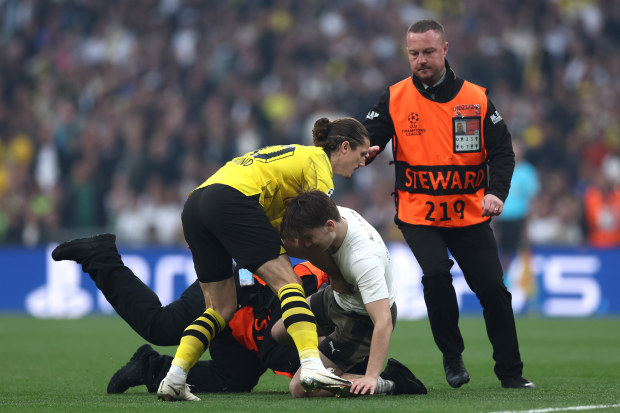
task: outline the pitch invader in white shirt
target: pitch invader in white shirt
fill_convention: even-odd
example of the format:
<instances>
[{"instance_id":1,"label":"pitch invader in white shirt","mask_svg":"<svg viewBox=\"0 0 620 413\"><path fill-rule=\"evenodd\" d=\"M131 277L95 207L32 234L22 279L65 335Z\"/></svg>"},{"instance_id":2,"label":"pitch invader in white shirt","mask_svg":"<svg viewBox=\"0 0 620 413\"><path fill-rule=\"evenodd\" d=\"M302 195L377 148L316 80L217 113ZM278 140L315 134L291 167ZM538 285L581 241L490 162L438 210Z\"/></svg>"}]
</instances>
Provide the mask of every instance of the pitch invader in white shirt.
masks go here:
<instances>
[{"instance_id":1,"label":"pitch invader in white shirt","mask_svg":"<svg viewBox=\"0 0 620 413\"><path fill-rule=\"evenodd\" d=\"M322 339L319 345L320 356L325 366L334 369L336 374L343 374L352 384L348 386L322 386L300 381L298 372L291 381L290 392L295 397L353 394L357 395L381 393L396 394L426 394L426 388L405 366L393 359L388 360L386 369L382 374L382 369L387 357L391 337L396 318L396 293L393 283L391 263L388 251L378 232L354 210L336 206L327 195L319 191L309 191L287 201L286 211L280 228L285 247L291 256L307 259L330 275L331 285L308 298L309 304L316 317L318 333ZM287 336L284 322L280 321L272 328L272 334L279 342L287 342Z\"/></svg>"}]
</instances>

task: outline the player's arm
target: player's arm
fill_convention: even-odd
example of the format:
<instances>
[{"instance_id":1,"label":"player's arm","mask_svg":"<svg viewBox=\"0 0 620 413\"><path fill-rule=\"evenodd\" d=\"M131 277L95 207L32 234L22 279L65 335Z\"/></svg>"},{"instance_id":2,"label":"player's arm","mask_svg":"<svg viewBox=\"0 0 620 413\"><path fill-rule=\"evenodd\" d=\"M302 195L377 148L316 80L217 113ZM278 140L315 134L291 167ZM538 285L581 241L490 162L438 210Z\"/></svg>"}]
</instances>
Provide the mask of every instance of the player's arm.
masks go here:
<instances>
[{"instance_id":1,"label":"player's arm","mask_svg":"<svg viewBox=\"0 0 620 413\"><path fill-rule=\"evenodd\" d=\"M306 297L316 292L324 284L329 282L328 275L317 267L312 264L308 261L297 263L293 268L294 272L300 277L306 296Z\"/></svg>"},{"instance_id":2,"label":"player's arm","mask_svg":"<svg viewBox=\"0 0 620 413\"><path fill-rule=\"evenodd\" d=\"M366 159L366 165L370 164L374 159L377 154L383 151L387 144L395 134L394 127L388 108L389 98L389 88L383 92L374 106L368 113L363 123L369 133L370 139L370 146L368 155Z\"/></svg>"},{"instance_id":3,"label":"player's arm","mask_svg":"<svg viewBox=\"0 0 620 413\"><path fill-rule=\"evenodd\" d=\"M488 102L487 113L483 121L483 125L485 144L489 168L489 184L485 194L493 194L503 203L508 195L512 176L515 165L515 157L512 145L512 140L511 135L505 122L489 98Z\"/></svg>"},{"instance_id":4,"label":"player's arm","mask_svg":"<svg viewBox=\"0 0 620 413\"><path fill-rule=\"evenodd\" d=\"M388 353L393 327L389 299L385 298L364 305L374 325L373 333L371 342L369 358L366 372L364 377L352 381L351 392L355 394L374 394L377 385L377 381L381 372Z\"/></svg>"}]
</instances>

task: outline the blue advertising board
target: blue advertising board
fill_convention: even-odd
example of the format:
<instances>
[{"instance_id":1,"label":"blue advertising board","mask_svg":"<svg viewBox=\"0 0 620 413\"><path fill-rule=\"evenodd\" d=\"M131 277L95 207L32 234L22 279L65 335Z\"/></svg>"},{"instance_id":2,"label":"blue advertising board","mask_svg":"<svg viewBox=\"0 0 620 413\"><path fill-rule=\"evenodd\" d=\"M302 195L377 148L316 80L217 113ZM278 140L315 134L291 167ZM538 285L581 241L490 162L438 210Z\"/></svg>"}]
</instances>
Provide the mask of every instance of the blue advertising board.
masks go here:
<instances>
[{"instance_id":1,"label":"blue advertising board","mask_svg":"<svg viewBox=\"0 0 620 413\"><path fill-rule=\"evenodd\" d=\"M620 249L601 250L584 248L538 248L528 254L515 257L506 271L505 281L513 296L513 307L516 314L534 314L553 317L580 317L620 315ZM80 265L70 261L54 262L50 255L53 245L43 248L0 248L0 312L26 313L43 318L76 318L91 314L113 314L113 310L88 276L83 273ZM176 299L186 287L196 279L190 252L185 248L120 248L124 263L144 282L155 291L164 305ZM390 243L389 247L398 294L397 302L400 319L417 319L427 317L421 283L421 271L408 247L401 243ZM456 264L452 270L454 284L462 314L480 313L481 309L475 296L468 287L459 268Z\"/></svg>"}]
</instances>

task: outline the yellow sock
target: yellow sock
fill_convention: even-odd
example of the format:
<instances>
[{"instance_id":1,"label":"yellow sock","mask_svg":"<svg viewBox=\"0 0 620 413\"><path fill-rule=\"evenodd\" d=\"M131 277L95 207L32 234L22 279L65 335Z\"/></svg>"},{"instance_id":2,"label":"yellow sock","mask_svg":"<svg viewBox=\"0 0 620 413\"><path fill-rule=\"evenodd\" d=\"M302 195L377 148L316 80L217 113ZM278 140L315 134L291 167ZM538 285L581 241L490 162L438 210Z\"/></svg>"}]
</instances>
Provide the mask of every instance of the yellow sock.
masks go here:
<instances>
[{"instance_id":1,"label":"yellow sock","mask_svg":"<svg viewBox=\"0 0 620 413\"><path fill-rule=\"evenodd\" d=\"M199 359L209 346L214 336L223 330L226 324L223 318L214 310L209 308L202 315L186 328L184 332L174 358L172 364L180 367L187 373Z\"/></svg>"},{"instance_id":2,"label":"yellow sock","mask_svg":"<svg viewBox=\"0 0 620 413\"><path fill-rule=\"evenodd\" d=\"M287 331L294 341L299 353L300 360L310 357L319 357L318 344L318 339L315 318L306 301L304 291L301 285L294 283L283 286L278 292L278 296L281 302L282 310L282 319Z\"/></svg>"}]
</instances>

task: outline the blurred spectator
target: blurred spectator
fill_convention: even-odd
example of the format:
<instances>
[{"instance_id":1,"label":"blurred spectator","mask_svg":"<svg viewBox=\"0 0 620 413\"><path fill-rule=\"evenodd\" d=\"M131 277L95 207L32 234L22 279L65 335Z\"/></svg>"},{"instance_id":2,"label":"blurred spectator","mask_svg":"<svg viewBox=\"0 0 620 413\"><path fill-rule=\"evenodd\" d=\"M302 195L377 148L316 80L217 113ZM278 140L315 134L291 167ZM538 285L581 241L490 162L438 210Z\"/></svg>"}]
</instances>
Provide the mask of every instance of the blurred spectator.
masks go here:
<instances>
[{"instance_id":1,"label":"blurred spectator","mask_svg":"<svg viewBox=\"0 0 620 413\"><path fill-rule=\"evenodd\" d=\"M105 219L103 215L103 201L102 197L103 193L101 186L101 176L96 174L97 164L96 158L82 158L73 164L70 174L64 185L60 208L61 208L61 225L71 228L86 229L102 227L105 223Z\"/></svg>"},{"instance_id":2,"label":"blurred spectator","mask_svg":"<svg viewBox=\"0 0 620 413\"><path fill-rule=\"evenodd\" d=\"M616 247L620 246L620 159L610 156L605 159L601 169L596 172L591 183L586 189L584 195L584 205L587 228L587 238L589 243L594 246L603 248Z\"/></svg>"},{"instance_id":3,"label":"blurred spectator","mask_svg":"<svg viewBox=\"0 0 620 413\"><path fill-rule=\"evenodd\" d=\"M541 187L546 189L533 202L530 216L527 222L527 235L531 243L535 245L542 245L546 244L576 246L582 244L583 236L580 223L582 216L581 202L578 194L570 188L567 179L567 174L563 171L555 171L543 176Z\"/></svg>"},{"instance_id":4,"label":"blurred spectator","mask_svg":"<svg viewBox=\"0 0 620 413\"><path fill-rule=\"evenodd\" d=\"M497 222L496 228L499 232L499 246L503 268L507 269L511 259L519 250L527 247L526 223L530 210L532 199L539 193L540 183L536 169L524 159L524 145L521 140L513 138L513 148L515 155L515 167L511 182L510 192L504 203L502 214L496 218Z\"/></svg>"},{"instance_id":5,"label":"blurred spectator","mask_svg":"<svg viewBox=\"0 0 620 413\"><path fill-rule=\"evenodd\" d=\"M581 227L573 222L583 214L578 196L591 181L590 170L598 170L606 156L620 153L620 44L620 2L611 0L575 1L507 0L499 8L494 0L425 2L420 3L353 0L230 2L183 0L152 0L135 2L0 0L0 243L33 245L106 230L123 232L135 242L173 243L179 241L180 222L170 220L167 236L149 224L144 204L158 210L175 207L174 192L182 198L225 160L265 144L306 143L311 129L306 122L320 112L363 118L384 84L392 84L407 75L402 37L411 22L428 16L442 21L452 42L448 57L461 76L489 88L514 136L524 137L525 157L541 176L543 192L534 202L533 223L527 227L537 243L580 243L583 239ZM335 202L352 204L391 240L395 232L385 194L394 190L383 172L356 175L334 194ZM547 194L548 177L564 171L563 193ZM379 182L384 195L369 191L369 182ZM159 181L161 196L153 197L153 181ZM553 229L566 221L569 227ZM460 47L460 42L477 47Z\"/></svg>"}]
</instances>

